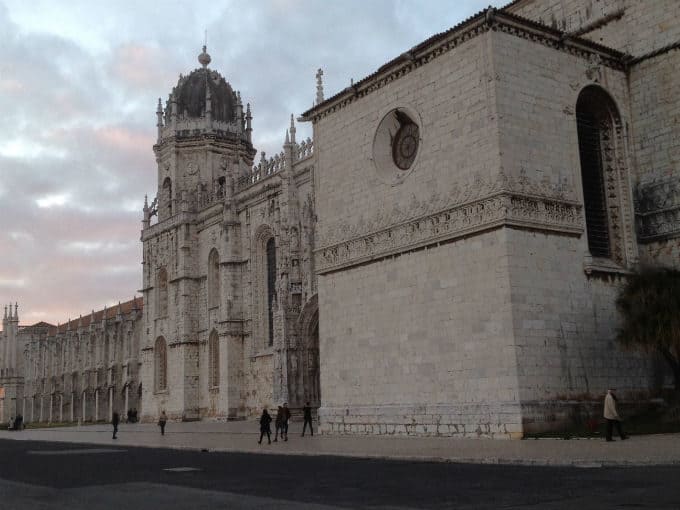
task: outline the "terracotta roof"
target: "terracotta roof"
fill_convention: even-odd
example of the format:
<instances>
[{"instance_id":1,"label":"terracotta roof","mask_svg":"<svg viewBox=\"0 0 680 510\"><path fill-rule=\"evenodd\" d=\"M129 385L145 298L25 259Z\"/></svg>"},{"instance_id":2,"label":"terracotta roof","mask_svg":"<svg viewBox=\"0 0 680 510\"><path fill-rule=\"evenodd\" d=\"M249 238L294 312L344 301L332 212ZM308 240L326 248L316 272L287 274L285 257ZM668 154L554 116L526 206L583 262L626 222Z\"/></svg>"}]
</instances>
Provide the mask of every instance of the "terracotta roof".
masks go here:
<instances>
[{"instance_id":1,"label":"terracotta roof","mask_svg":"<svg viewBox=\"0 0 680 510\"><path fill-rule=\"evenodd\" d=\"M31 329L50 328L55 328L55 326L49 323L42 321L31 325L21 326L20 325L20 329L23 331L30 331Z\"/></svg>"},{"instance_id":2,"label":"terracotta roof","mask_svg":"<svg viewBox=\"0 0 680 510\"><path fill-rule=\"evenodd\" d=\"M104 317L104 313L106 313L106 319L114 319L117 315L119 305L122 316L128 314L134 309L143 310L143 297L137 297L126 302L103 309L94 312L94 323L101 322ZM53 330L49 330L51 335L65 332L69 329L76 330L80 327L86 327L90 325L92 318L92 312L83 315L78 319L73 319L66 323L57 326L52 326Z\"/></svg>"}]
</instances>

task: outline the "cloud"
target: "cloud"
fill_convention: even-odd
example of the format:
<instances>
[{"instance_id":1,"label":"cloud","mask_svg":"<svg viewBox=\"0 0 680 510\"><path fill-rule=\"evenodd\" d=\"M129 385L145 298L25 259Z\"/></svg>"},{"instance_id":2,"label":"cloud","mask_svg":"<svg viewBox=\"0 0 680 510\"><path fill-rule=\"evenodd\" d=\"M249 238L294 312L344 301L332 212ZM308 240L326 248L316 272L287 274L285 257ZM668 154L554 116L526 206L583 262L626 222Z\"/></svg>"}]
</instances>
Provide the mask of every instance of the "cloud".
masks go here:
<instances>
[{"instance_id":1,"label":"cloud","mask_svg":"<svg viewBox=\"0 0 680 510\"><path fill-rule=\"evenodd\" d=\"M432 1L424 4L415 0L332 1L288 0L241 1L233 0L93 3L85 0L71 0L68 9L53 0L0 0L0 186L0 213L5 231L0 232L0 290L6 299L19 300L23 321L44 320L56 323L111 303L132 298L141 285L141 246L139 234L143 196L156 194L156 163L152 148L156 134L156 104L159 96L165 101L180 76L196 69L206 27L212 64L253 107L254 147L271 155L280 152L291 113L297 115L311 106L316 94L315 72L323 67L325 94L329 97L432 34L446 29L489 4L487 0ZM311 124L298 125L298 140L311 135Z\"/></svg>"}]
</instances>

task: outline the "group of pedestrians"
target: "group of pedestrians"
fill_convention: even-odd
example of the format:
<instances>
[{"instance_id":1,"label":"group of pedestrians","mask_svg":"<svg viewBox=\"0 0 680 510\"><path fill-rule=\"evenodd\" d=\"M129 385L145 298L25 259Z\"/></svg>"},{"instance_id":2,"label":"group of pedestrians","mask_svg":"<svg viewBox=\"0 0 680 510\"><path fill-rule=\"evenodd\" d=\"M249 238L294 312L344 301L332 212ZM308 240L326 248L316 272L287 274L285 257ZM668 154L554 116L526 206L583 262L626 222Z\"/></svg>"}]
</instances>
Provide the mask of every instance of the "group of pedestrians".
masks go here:
<instances>
[{"instance_id":1,"label":"group of pedestrians","mask_svg":"<svg viewBox=\"0 0 680 510\"><path fill-rule=\"evenodd\" d=\"M606 421L606 441L613 441L613 428L616 427L621 439L624 440L628 437L622 432L621 419L617 411L616 404L617 400L613 389L609 389L604 400L604 417ZM275 425L275 433L274 442L278 442L279 435L283 441L288 441L288 429L291 413L287 403L283 403L283 405L278 407L274 421ZM265 407L259 420L260 428L260 437L257 444L261 444L265 434L269 444L271 444L271 426L272 418ZM303 427L301 436L304 437L307 427L313 437L312 414L312 409L308 401L303 408ZM9 426L10 430L20 430L24 418L19 414L16 418L11 418ZM113 412L112 416L113 434L113 439L117 439L118 426L120 419L117 412ZM162 411L159 417L158 424L162 435L164 435L167 418L166 411ZM130 411L128 411L128 421L130 421ZM136 422L136 409L133 417Z\"/></svg>"},{"instance_id":2,"label":"group of pedestrians","mask_svg":"<svg viewBox=\"0 0 680 510\"><path fill-rule=\"evenodd\" d=\"M112 439L117 439L118 427L120 420L120 416L115 410L112 414L111 422L113 427L113 434ZM167 421L167 414L163 410L159 416L158 425L161 431L161 435L165 435L165 428ZM134 410L134 414L132 414L132 421L130 420L131 414L130 409L128 412L128 421L133 423L138 421L136 408Z\"/></svg>"},{"instance_id":3,"label":"group of pedestrians","mask_svg":"<svg viewBox=\"0 0 680 510\"><path fill-rule=\"evenodd\" d=\"M8 424L8 430L16 430L14 431L22 430L24 427L23 421L23 417L20 413L15 417L11 417Z\"/></svg>"},{"instance_id":4,"label":"group of pedestrians","mask_svg":"<svg viewBox=\"0 0 680 510\"><path fill-rule=\"evenodd\" d=\"M285 402L282 406L278 406L277 413L274 420L275 428L275 435L274 442L277 442L280 434L282 441L288 441L288 425L291 415L290 410ZM260 425L260 436L258 444L261 444L265 435L267 436L268 444L271 444L271 426L272 418L267 409L268 408L264 408L259 421ZM305 436L306 428L309 426L310 433L313 437L312 418L312 410L309 402L306 402L303 411L304 422L303 429L301 436Z\"/></svg>"}]
</instances>

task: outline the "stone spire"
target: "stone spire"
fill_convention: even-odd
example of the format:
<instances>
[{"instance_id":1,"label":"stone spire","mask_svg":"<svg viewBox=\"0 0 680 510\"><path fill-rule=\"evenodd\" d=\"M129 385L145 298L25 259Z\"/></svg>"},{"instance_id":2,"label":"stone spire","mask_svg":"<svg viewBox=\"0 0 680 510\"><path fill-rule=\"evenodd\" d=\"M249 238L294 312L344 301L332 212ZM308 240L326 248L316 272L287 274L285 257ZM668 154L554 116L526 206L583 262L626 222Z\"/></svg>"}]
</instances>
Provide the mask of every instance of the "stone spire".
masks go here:
<instances>
[{"instance_id":1,"label":"stone spire","mask_svg":"<svg viewBox=\"0 0 680 510\"><path fill-rule=\"evenodd\" d=\"M317 88L316 97L316 104L321 104L324 100L324 95L322 78L323 74L323 69L319 68L316 75L316 83L317 81L316 90Z\"/></svg>"},{"instance_id":2,"label":"stone spire","mask_svg":"<svg viewBox=\"0 0 680 510\"><path fill-rule=\"evenodd\" d=\"M245 128L245 120L243 114L243 106L240 91L236 91L236 112L237 126L239 130L239 133L242 133Z\"/></svg>"},{"instance_id":3,"label":"stone spire","mask_svg":"<svg viewBox=\"0 0 680 510\"><path fill-rule=\"evenodd\" d=\"M296 143L296 129L294 120L294 116L291 112L290 121L290 126L289 130L290 134L290 141L294 146Z\"/></svg>"},{"instance_id":4,"label":"stone spire","mask_svg":"<svg viewBox=\"0 0 680 510\"><path fill-rule=\"evenodd\" d=\"M205 113L205 117L208 130L211 130L212 126L212 95L209 84L209 79L210 78L206 77L206 85L205 83L206 91Z\"/></svg>"},{"instance_id":5,"label":"stone spire","mask_svg":"<svg viewBox=\"0 0 680 510\"><path fill-rule=\"evenodd\" d=\"M246 116L246 132L247 140L252 143L252 117L250 103L247 103Z\"/></svg>"},{"instance_id":6,"label":"stone spire","mask_svg":"<svg viewBox=\"0 0 680 510\"><path fill-rule=\"evenodd\" d=\"M159 97L158 101L156 113L157 115L157 121L158 139L160 140L162 135L163 119L163 110L161 100Z\"/></svg>"}]
</instances>

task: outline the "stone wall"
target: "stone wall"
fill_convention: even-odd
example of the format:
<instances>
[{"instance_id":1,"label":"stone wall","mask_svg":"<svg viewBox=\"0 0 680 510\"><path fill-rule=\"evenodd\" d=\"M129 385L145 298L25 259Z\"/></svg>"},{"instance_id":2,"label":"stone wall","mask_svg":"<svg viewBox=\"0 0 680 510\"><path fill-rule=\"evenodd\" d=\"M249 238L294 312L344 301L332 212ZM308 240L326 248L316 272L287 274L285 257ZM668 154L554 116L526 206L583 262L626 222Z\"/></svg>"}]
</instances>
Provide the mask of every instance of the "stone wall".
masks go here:
<instances>
[{"instance_id":1,"label":"stone wall","mask_svg":"<svg viewBox=\"0 0 680 510\"><path fill-rule=\"evenodd\" d=\"M676 177L680 168L680 128L678 122L680 115L680 105L678 98L680 83L677 72L680 65L680 50L676 49L643 61L633 66L630 72L630 91L634 141L633 147L637 164L639 183L643 185L655 181Z\"/></svg>"},{"instance_id":2,"label":"stone wall","mask_svg":"<svg viewBox=\"0 0 680 510\"><path fill-rule=\"evenodd\" d=\"M680 116L680 105L678 101L678 67L680 63L680 52L677 48L635 64L630 70L630 81L635 157L637 172L635 192L638 233L641 244L641 262L647 265L661 265L680 268L680 255L678 251L680 232L680 127L678 123Z\"/></svg>"},{"instance_id":3,"label":"stone wall","mask_svg":"<svg viewBox=\"0 0 680 510\"><path fill-rule=\"evenodd\" d=\"M520 0L506 9L512 13L533 20L569 33L573 33L595 42L635 56L640 56L676 42L680 39L680 3L675 0Z\"/></svg>"},{"instance_id":4,"label":"stone wall","mask_svg":"<svg viewBox=\"0 0 680 510\"><path fill-rule=\"evenodd\" d=\"M493 211L501 205L483 201L494 194L491 184L497 180L500 169L490 34L480 34L443 55L321 119L315 125L315 142L318 149L317 209L319 228L317 264L319 291L322 407L319 412L322 429L327 432L513 436L521 432L517 393L514 350L510 327L510 302L503 230L478 233L493 226ZM399 183L387 182L374 165L374 134L384 116L395 108L409 108L421 126L421 143L415 165Z\"/></svg>"},{"instance_id":5,"label":"stone wall","mask_svg":"<svg viewBox=\"0 0 680 510\"><path fill-rule=\"evenodd\" d=\"M628 153L630 133L623 134L617 159L621 164L615 175L617 192L608 194L609 206L615 205L621 211L618 237L612 236L612 243L620 245L623 258L611 267L590 268L584 216L580 211L583 198L575 109L579 93L588 85L600 86L613 98L625 123L631 122L626 77L622 71L601 65L594 73L590 58L559 51L498 31L494 35L500 141L503 170L516 182L509 184L520 192L522 188L549 199L559 197L578 204L580 222L577 229L571 230L541 227L541 222L553 225L553 217L544 215L533 229L511 229L507 232L514 340L517 351L517 367L524 431L529 432L562 426L590 401L596 400L611 386L632 397L648 396L652 380L649 359L619 349L614 339L618 321L615 300L626 273L634 267L638 256L631 189L634 171L632 154Z\"/></svg>"},{"instance_id":6,"label":"stone wall","mask_svg":"<svg viewBox=\"0 0 680 510\"><path fill-rule=\"evenodd\" d=\"M515 365L516 359L512 338L510 291L504 253L504 231L496 230L485 234L388 258L377 262L323 275L319 279L321 378L322 407L319 412L322 431L340 433L380 433L507 437L521 433Z\"/></svg>"}]
</instances>

